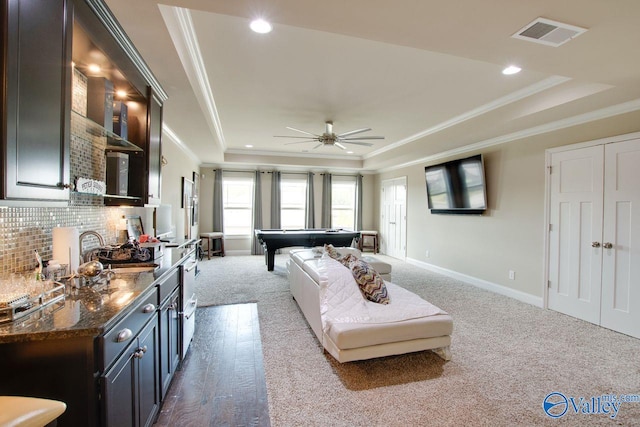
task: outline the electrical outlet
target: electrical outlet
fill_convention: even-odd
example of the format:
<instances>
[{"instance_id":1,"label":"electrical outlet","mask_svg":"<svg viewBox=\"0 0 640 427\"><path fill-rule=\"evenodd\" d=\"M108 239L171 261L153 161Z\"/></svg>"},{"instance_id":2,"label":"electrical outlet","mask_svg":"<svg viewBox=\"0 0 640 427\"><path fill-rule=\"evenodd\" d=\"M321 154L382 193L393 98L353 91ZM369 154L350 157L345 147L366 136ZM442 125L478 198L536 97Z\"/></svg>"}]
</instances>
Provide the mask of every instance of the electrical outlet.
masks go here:
<instances>
[{"instance_id":1,"label":"electrical outlet","mask_svg":"<svg viewBox=\"0 0 640 427\"><path fill-rule=\"evenodd\" d=\"M509 270L509 279L511 280L515 280L515 271L511 270Z\"/></svg>"},{"instance_id":2,"label":"electrical outlet","mask_svg":"<svg viewBox=\"0 0 640 427\"><path fill-rule=\"evenodd\" d=\"M428 258L430 257L430 251L427 250L425 253L425 257Z\"/></svg>"}]
</instances>

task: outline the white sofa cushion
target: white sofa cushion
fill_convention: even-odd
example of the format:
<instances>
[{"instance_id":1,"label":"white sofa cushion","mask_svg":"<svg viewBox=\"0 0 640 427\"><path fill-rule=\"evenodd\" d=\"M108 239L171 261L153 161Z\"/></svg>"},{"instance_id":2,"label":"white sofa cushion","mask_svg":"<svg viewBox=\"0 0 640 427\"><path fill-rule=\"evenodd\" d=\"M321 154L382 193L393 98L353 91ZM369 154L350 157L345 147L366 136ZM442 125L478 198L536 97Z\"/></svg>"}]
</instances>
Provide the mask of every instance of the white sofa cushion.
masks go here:
<instances>
[{"instance_id":1,"label":"white sofa cushion","mask_svg":"<svg viewBox=\"0 0 640 427\"><path fill-rule=\"evenodd\" d=\"M374 324L368 324L364 327L357 323L333 323L326 333L337 346L342 349L349 349L395 342L406 341L423 338L430 338L450 335L453 330L453 324L451 316L447 314L440 314L431 316L397 322Z\"/></svg>"}]
</instances>

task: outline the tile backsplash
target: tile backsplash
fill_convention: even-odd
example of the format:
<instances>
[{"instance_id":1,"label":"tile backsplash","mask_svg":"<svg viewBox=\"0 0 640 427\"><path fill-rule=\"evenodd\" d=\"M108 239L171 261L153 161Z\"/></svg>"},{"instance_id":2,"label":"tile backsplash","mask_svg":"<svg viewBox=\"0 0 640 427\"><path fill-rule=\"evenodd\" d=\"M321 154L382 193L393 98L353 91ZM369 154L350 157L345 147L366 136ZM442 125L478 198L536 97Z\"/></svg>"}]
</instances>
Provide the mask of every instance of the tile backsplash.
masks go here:
<instances>
[{"instance_id":1,"label":"tile backsplash","mask_svg":"<svg viewBox=\"0 0 640 427\"><path fill-rule=\"evenodd\" d=\"M80 233L89 230L98 231L104 238L106 243L115 243L117 239L117 226L123 214L123 209L116 207L93 206L45 207L0 207L0 273L4 275L9 273L29 271L34 269L36 265L34 250L38 250L45 261L52 257L52 228L57 227L77 227Z\"/></svg>"}]
</instances>

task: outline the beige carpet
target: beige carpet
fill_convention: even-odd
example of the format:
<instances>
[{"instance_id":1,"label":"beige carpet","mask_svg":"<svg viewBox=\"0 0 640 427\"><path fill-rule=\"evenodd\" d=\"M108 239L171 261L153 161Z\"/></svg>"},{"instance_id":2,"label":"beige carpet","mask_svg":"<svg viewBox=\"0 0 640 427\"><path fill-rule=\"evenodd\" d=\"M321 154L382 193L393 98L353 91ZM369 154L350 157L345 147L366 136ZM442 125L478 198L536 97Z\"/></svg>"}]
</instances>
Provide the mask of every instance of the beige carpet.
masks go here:
<instances>
[{"instance_id":1,"label":"beige carpet","mask_svg":"<svg viewBox=\"0 0 640 427\"><path fill-rule=\"evenodd\" d=\"M454 320L452 360L447 363L429 351L373 360L340 364L321 348L289 293L285 266L287 255L277 255L275 272L267 272L263 256L230 256L202 261L202 272L197 281L199 304L203 306L257 301L263 347L271 424L276 426L419 426L640 425L640 402L622 404L614 420L607 414L583 414L584 403L605 394L640 394L640 340L629 337L552 311L544 310L436 274L388 257L378 256L393 264L393 282L405 287L450 313ZM577 414L569 402L567 414L557 419L548 418L543 409L543 401L550 392L559 392L575 401L579 410ZM552 409L557 414L562 404Z\"/></svg>"}]
</instances>

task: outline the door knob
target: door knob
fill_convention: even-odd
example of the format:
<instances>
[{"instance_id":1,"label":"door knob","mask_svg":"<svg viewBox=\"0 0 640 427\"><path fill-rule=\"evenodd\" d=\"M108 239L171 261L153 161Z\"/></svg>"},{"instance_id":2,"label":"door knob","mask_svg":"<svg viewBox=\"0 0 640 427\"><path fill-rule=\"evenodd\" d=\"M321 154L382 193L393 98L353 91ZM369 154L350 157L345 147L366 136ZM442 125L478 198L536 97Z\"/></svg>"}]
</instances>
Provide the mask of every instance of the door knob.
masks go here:
<instances>
[{"instance_id":1,"label":"door knob","mask_svg":"<svg viewBox=\"0 0 640 427\"><path fill-rule=\"evenodd\" d=\"M594 248L599 248L600 246L600 242L594 242L596 241L592 242L591 246Z\"/></svg>"},{"instance_id":2,"label":"door knob","mask_svg":"<svg viewBox=\"0 0 640 427\"><path fill-rule=\"evenodd\" d=\"M609 242L605 242L603 245L603 248L607 249L611 249L613 246L613 244Z\"/></svg>"}]
</instances>

